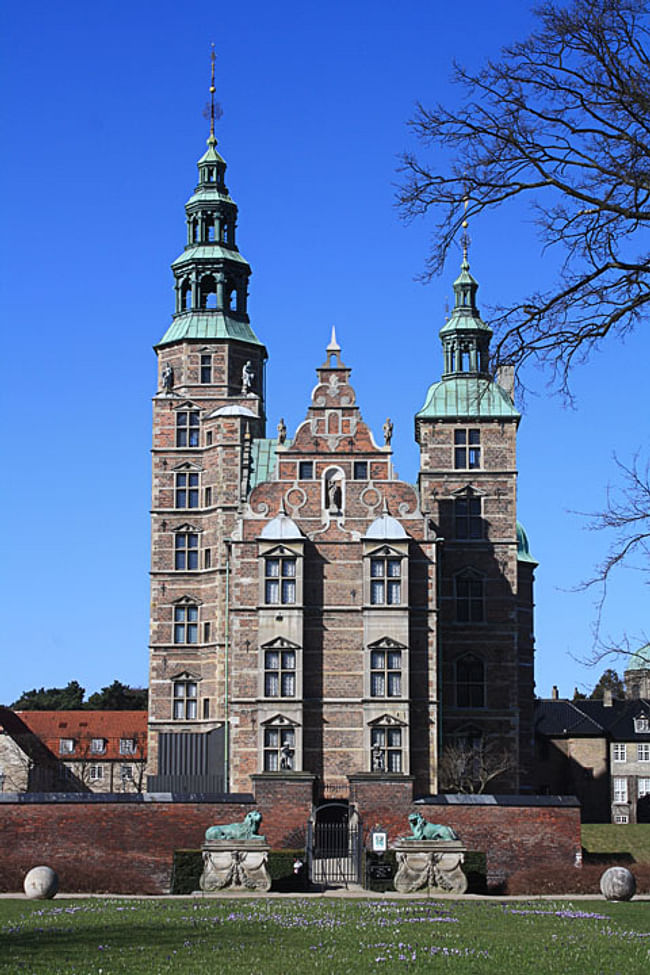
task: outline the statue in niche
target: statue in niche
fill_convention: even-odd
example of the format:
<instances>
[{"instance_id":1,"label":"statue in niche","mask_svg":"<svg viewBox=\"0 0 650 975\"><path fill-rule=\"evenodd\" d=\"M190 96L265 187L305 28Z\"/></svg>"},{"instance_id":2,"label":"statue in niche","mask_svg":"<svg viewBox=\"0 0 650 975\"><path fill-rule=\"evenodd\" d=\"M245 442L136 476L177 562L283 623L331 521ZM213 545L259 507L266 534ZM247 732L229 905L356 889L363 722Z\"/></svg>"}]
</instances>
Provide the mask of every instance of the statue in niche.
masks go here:
<instances>
[{"instance_id":1,"label":"statue in niche","mask_svg":"<svg viewBox=\"0 0 650 975\"><path fill-rule=\"evenodd\" d=\"M382 747L376 742L371 749L371 771L385 771L384 764L384 753Z\"/></svg>"},{"instance_id":2,"label":"statue in niche","mask_svg":"<svg viewBox=\"0 0 650 975\"><path fill-rule=\"evenodd\" d=\"M251 360L247 360L242 370L242 395L249 395L252 391L255 377Z\"/></svg>"},{"instance_id":3,"label":"statue in niche","mask_svg":"<svg viewBox=\"0 0 650 975\"><path fill-rule=\"evenodd\" d=\"M341 486L338 480L332 478L327 481L326 488L326 497L328 509L338 511L341 509L342 499L342 493Z\"/></svg>"},{"instance_id":4,"label":"statue in niche","mask_svg":"<svg viewBox=\"0 0 650 975\"><path fill-rule=\"evenodd\" d=\"M277 425L277 438L279 444L285 444L287 429L283 418L282 417Z\"/></svg>"},{"instance_id":5,"label":"statue in niche","mask_svg":"<svg viewBox=\"0 0 650 975\"><path fill-rule=\"evenodd\" d=\"M285 770L293 770L293 758L294 752L286 742L282 747L280 753L280 769Z\"/></svg>"},{"instance_id":6,"label":"statue in niche","mask_svg":"<svg viewBox=\"0 0 650 975\"><path fill-rule=\"evenodd\" d=\"M385 445L389 446L391 443L393 432L393 424L390 418L387 418L383 426L383 430Z\"/></svg>"},{"instance_id":7,"label":"statue in niche","mask_svg":"<svg viewBox=\"0 0 650 975\"><path fill-rule=\"evenodd\" d=\"M162 372L162 384L164 392L171 392L174 384L174 370L170 363L166 363Z\"/></svg>"}]
</instances>

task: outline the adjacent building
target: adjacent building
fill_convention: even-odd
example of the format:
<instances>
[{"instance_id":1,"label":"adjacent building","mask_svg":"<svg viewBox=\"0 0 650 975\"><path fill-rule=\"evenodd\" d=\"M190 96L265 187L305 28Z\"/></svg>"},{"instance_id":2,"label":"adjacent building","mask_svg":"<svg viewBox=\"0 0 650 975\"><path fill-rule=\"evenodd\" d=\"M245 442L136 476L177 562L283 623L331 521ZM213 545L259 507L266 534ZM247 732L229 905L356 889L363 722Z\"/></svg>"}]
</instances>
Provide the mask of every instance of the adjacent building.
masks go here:
<instances>
[{"instance_id":1,"label":"adjacent building","mask_svg":"<svg viewBox=\"0 0 650 975\"><path fill-rule=\"evenodd\" d=\"M650 822L650 700L642 698L614 699L610 692L601 700L562 700L558 698L536 702L536 746L535 775L537 792L549 794L574 794L581 801L583 821L623 823Z\"/></svg>"},{"instance_id":2,"label":"adjacent building","mask_svg":"<svg viewBox=\"0 0 650 975\"><path fill-rule=\"evenodd\" d=\"M0 706L0 792L96 792L111 793L144 791L147 759L147 711L112 711L96 710L14 711Z\"/></svg>"},{"instance_id":3,"label":"adjacent building","mask_svg":"<svg viewBox=\"0 0 650 975\"><path fill-rule=\"evenodd\" d=\"M297 430L285 429L283 404L273 404L272 436L268 436L265 385L267 350L251 325L247 304L251 268L239 249L236 206L226 185L226 166L211 130L206 153L198 160L198 182L185 207L185 247L173 264L175 302L172 323L157 344L158 378L153 404L149 789L161 791L250 791L252 776L313 774L318 798L346 798L350 774L411 779L420 795L438 790L439 757L449 742L471 754L488 743L509 758L497 791L525 790L533 762L533 559L517 515L516 437L520 419L511 389L494 381L489 372L490 327L481 320L466 251L454 288L454 308L440 330L442 375L430 387L414 420L421 465L415 485L399 480L393 465L393 426L388 419L379 435L367 427L334 329L316 371L316 384ZM428 345L425 332L412 341Z\"/></svg>"}]
</instances>

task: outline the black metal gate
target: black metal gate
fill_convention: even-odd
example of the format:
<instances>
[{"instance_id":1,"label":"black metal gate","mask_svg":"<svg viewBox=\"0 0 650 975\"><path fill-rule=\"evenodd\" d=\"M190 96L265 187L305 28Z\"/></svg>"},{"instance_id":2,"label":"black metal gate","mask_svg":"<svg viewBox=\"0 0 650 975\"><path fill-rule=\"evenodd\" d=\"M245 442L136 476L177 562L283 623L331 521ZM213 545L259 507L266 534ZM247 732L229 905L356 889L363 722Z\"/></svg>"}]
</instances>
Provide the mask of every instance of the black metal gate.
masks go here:
<instances>
[{"instance_id":1,"label":"black metal gate","mask_svg":"<svg viewBox=\"0 0 650 975\"><path fill-rule=\"evenodd\" d=\"M322 887L345 886L361 883L361 825L356 814L349 819L347 805L333 803L319 808L307 825L307 864L311 883ZM324 818L321 814L326 811L335 815Z\"/></svg>"}]
</instances>

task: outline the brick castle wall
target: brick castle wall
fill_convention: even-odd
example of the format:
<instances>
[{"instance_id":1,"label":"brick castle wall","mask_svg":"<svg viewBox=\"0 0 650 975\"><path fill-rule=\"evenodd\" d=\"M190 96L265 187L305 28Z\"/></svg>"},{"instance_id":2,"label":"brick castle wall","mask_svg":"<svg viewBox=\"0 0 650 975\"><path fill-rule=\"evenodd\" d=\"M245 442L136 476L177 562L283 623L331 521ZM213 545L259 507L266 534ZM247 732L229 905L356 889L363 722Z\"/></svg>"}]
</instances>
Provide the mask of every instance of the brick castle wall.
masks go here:
<instances>
[{"instance_id":1,"label":"brick castle wall","mask_svg":"<svg viewBox=\"0 0 650 975\"><path fill-rule=\"evenodd\" d=\"M254 807L263 814L262 831L273 849L302 849L307 823L312 811L313 777L307 774L290 776L263 774L255 776L256 797L238 796L231 802L199 802L143 801L141 797L120 797L120 801L105 801L104 797L70 799L61 795L60 801L0 801L0 834L3 838L3 856L0 868L0 891L20 891L25 874L33 866L46 863L59 873L61 891L160 894L170 890L173 854L176 849L199 849L208 825L240 821ZM495 889L513 872L527 867L561 866L572 869L581 850L579 806L566 799L508 797L500 803L491 797L469 797L451 802L443 796L418 805L413 804L411 777L361 775L350 777L351 798L357 803L365 837L375 825L388 829L390 842L409 832L408 814L418 810L430 821L454 827L469 850L487 853L488 885Z\"/></svg>"}]
</instances>

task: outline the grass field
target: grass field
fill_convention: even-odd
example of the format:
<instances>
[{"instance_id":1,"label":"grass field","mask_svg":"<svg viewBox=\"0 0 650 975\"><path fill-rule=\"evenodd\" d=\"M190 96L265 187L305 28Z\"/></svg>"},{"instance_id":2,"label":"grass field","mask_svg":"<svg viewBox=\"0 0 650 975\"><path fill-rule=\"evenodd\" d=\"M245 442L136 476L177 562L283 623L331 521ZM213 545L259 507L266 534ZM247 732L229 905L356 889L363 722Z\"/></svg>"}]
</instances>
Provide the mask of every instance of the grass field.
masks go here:
<instances>
[{"instance_id":1,"label":"grass field","mask_svg":"<svg viewBox=\"0 0 650 975\"><path fill-rule=\"evenodd\" d=\"M588 853L601 854L630 854L636 863L650 863L650 824L617 825L613 824L583 824L581 830L583 847Z\"/></svg>"},{"instance_id":2,"label":"grass field","mask_svg":"<svg viewBox=\"0 0 650 975\"><path fill-rule=\"evenodd\" d=\"M611 903L600 901L518 901L514 902L398 900L389 898L357 901L318 898L181 900L62 899L49 902L0 900L0 973L37 975L149 975L221 973L228 975L298 975L303 972L336 975L425 971L547 975L646 975L650 970L650 906L649 902Z\"/></svg>"}]
</instances>

